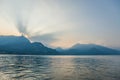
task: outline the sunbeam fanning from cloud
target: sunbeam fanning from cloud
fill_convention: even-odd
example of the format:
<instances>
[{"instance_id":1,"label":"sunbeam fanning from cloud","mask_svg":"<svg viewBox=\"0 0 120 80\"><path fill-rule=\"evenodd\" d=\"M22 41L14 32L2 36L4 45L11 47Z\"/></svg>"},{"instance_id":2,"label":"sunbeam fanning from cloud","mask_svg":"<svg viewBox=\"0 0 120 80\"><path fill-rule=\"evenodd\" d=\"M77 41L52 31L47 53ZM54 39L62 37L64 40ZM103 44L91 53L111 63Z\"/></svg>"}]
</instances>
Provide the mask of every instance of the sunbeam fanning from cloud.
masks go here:
<instances>
[{"instance_id":1,"label":"sunbeam fanning from cloud","mask_svg":"<svg viewBox=\"0 0 120 80\"><path fill-rule=\"evenodd\" d=\"M120 47L120 42L119 44L120 38L118 38L118 37L120 33L120 21L120 15L119 17L120 11L120 1L118 0L102 0L98 1L94 0L90 1L91 0L0 0L0 35L19 35L23 34L28 37L31 41L37 41L42 42L45 44L55 46L53 47L59 46L64 47L68 47L73 44L78 42L83 43L93 43L100 44L112 47Z\"/></svg>"},{"instance_id":2,"label":"sunbeam fanning from cloud","mask_svg":"<svg viewBox=\"0 0 120 80\"><path fill-rule=\"evenodd\" d=\"M56 26L61 27L58 25L62 25L60 24L64 22L61 22L62 20L60 21L60 17L58 16L60 13L60 11L58 15L55 13L58 13L57 10L58 9L54 10L55 8L53 8L54 6L49 5L48 2L41 0L24 0L26 1L22 0L21 1L11 0L1 0L2 2L1 8L2 7L3 7L2 12L3 14L6 18L6 20L13 22L14 26L16 27L20 34L22 34L28 36L31 40L36 41L40 41L46 44L50 43L57 40L55 37L56 36L54 33L54 37L52 32L57 31L57 30L60 31L60 29L58 28L56 28ZM50 27L54 27L53 28L52 30ZM49 28L50 28L51 29L47 29ZM6 17L7 16L9 17ZM48 34L49 33L51 34Z\"/></svg>"}]
</instances>

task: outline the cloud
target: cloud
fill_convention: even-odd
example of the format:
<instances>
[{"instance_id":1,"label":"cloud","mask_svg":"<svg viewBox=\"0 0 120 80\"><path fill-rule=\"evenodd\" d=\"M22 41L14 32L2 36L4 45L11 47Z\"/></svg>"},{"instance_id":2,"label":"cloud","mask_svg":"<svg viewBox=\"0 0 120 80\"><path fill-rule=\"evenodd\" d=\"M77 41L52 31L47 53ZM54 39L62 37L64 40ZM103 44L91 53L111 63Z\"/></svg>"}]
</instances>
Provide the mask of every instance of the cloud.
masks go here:
<instances>
[{"instance_id":1,"label":"cloud","mask_svg":"<svg viewBox=\"0 0 120 80\"><path fill-rule=\"evenodd\" d=\"M51 45L50 44L59 40L55 35L54 33L48 33L44 34L40 35L40 34L29 37L30 40L34 41L41 42L47 45Z\"/></svg>"},{"instance_id":2,"label":"cloud","mask_svg":"<svg viewBox=\"0 0 120 80\"><path fill-rule=\"evenodd\" d=\"M34 11L35 4L34 3L38 1L36 0L37 1L31 0L25 0L27 1L21 0L20 1L14 0L2 0L2 6L1 4L2 11L1 11L5 16L3 17L9 16L10 20L14 22L13 23L18 30L20 34L21 33L29 36L28 26L30 18L30 14L31 16L33 9Z\"/></svg>"}]
</instances>

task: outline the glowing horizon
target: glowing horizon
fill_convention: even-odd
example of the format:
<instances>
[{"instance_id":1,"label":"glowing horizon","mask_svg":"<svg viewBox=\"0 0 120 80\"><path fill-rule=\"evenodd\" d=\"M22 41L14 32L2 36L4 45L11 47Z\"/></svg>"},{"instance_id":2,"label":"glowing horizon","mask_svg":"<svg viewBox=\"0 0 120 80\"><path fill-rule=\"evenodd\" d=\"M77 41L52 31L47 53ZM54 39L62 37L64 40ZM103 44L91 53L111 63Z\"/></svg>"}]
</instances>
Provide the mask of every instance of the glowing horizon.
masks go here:
<instances>
[{"instance_id":1,"label":"glowing horizon","mask_svg":"<svg viewBox=\"0 0 120 80\"><path fill-rule=\"evenodd\" d=\"M118 0L102 0L98 1L94 0L71 0L67 1L63 0L22 0L18 1L14 0L0 0L0 12L1 10L0 17L0 35L17 35L17 36L21 35L21 33L26 35L27 36L28 36L31 41L38 41L43 43L49 46L56 47L69 47L77 43L85 43L85 44L89 43L93 43L103 45L114 48L120 48L120 42L119 44L120 38L119 39L120 30L120 21L120 15L119 17L120 11L120 1Z\"/></svg>"}]
</instances>

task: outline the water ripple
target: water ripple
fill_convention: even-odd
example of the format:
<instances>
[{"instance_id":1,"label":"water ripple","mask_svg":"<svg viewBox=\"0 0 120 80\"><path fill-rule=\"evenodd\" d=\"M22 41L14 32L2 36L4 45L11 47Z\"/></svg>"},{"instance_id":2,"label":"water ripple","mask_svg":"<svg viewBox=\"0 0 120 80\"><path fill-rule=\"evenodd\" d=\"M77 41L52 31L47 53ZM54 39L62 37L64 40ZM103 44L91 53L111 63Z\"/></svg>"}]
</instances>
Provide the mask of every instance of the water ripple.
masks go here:
<instances>
[{"instance_id":1,"label":"water ripple","mask_svg":"<svg viewBox=\"0 0 120 80\"><path fill-rule=\"evenodd\" d=\"M2 55L1 57L0 55L0 75L1 79L0 80L119 80L120 78L120 60L119 56L83 56L84 57L78 56L41 56L12 56L10 55L6 56Z\"/></svg>"}]
</instances>

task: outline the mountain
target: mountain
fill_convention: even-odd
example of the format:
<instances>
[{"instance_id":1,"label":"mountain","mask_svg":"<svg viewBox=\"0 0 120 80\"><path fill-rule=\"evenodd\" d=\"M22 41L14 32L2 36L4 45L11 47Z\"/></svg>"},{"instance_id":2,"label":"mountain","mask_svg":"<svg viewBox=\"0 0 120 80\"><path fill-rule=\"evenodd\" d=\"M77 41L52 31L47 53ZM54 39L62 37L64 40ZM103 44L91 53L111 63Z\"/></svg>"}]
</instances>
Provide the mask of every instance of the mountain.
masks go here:
<instances>
[{"instance_id":1,"label":"mountain","mask_svg":"<svg viewBox=\"0 0 120 80\"><path fill-rule=\"evenodd\" d=\"M49 55L58 54L58 52L54 49L49 48L45 46L41 43L39 42L34 42L32 43L28 40L30 39L28 39L24 36L0 36L0 53L3 54L28 54L43 55Z\"/></svg>"},{"instance_id":2,"label":"mountain","mask_svg":"<svg viewBox=\"0 0 120 80\"><path fill-rule=\"evenodd\" d=\"M45 46L42 43L38 42L29 42L31 41L24 36L0 36L0 54L12 54L27 55L113 55L120 54L120 51L118 51L114 49L108 48L100 45L92 44L76 44L72 46L73 47L67 49L63 49L59 47L55 49L52 49Z\"/></svg>"},{"instance_id":3,"label":"mountain","mask_svg":"<svg viewBox=\"0 0 120 80\"><path fill-rule=\"evenodd\" d=\"M59 52L61 52L65 49L60 48L62 47L58 47L55 49Z\"/></svg>"},{"instance_id":4,"label":"mountain","mask_svg":"<svg viewBox=\"0 0 120 80\"><path fill-rule=\"evenodd\" d=\"M59 49L61 50L55 49L58 51L62 54L66 54L67 56L67 54L72 55L116 55L120 54L120 52L114 49L108 48L100 45L92 44L78 44L80 43L74 45L70 48L66 49Z\"/></svg>"}]
</instances>

